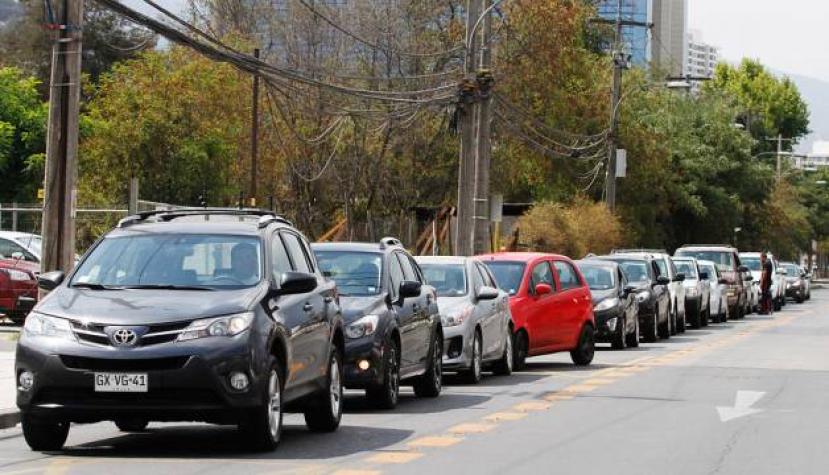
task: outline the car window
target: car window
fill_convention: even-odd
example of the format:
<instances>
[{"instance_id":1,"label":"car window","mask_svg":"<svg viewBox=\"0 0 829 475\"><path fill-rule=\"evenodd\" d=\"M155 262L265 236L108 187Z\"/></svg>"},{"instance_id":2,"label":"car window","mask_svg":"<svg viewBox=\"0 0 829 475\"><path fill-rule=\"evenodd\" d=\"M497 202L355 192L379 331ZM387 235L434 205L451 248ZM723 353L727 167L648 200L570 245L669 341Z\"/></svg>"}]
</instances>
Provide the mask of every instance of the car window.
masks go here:
<instances>
[{"instance_id":1,"label":"car window","mask_svg":"<svg viewBox=\"0 0 829 475\"><path fill-rule=\"evenodd\" d=\"M374 252L327 250L323 251L318 250L315 255L319 263L319 267L325 275L334 280L341 295L352 296L365 296L378 294L381 290L381 278L382 254Z\"/></svg>"},{"instance_id":2,"label":"car window","mask_svg":"<svg viewBox=\"0 0 829 475\"><path fill-rule=\"evenodd\" d=\"M21 245L13 241L5 239L0 239L0 258L10 258L16 253L20 253L24 256L23 259L29 261L36 262L36 258Z\"/></svg>"},{"instance_id":3,"label":"car window","mask_svg":"<svg viewBox=\"0 0 829 475\"><path fill-rule=\"evenodd\" d=\"M486 267L482 264L478 263L474 263L476 268L481 275L483 285L494 288L496 288L495 283Z\"/></svg>"},{"instance_id":4,"label":"car window","mask_svg":"<svg viewBox=\"0 0 829 475\"><path fill-rule=\"evenodd\" d=\"M548 262L545 261L536 265L532 270L531 281L531 286L530 290L534 292L535 287L539 284L544 283L550 285L555 290L556 287L551 269Z\"/></svg>"},{"instance_id":5,"label":"car window","mask_svg":"<svg viewBox=\"0 0 829 475\"><path fill-rule=\"evenodd\" d=\"M473 275L474 287L477 292L482 287L488 285L487 280L481 270L476 263L473 267Z\"/></svg>"},{"instance_id":6,"label":"car window","mask_svg":"<svg viewBox=\"0 0 829 475\"><path fill-rule=\"evenodd\" d=\"M663 276L668 277L670 276L667 265L664 259L655 259L655 263L659 271L659 275Z\"/></svg>"},{"instance_id":7,"label":"car window","mask_svg":"<svg viewBox=\"0 0 829 475\"><path fill-rule=\"evenodd\" d=\"M607 266L591 265L580 264L579 267L588 285L591 290L609 290L615 288L615 283L613 269ZM559 271L560 281L562 277L561 271ZM562 288L564 285L562 281Z\"/></svg>"},{"instance_id":8,"label":"car window","mask_svg":"<svg viewBox=\"0 0 829 475\"><path fill-rule=\"evenodd\" d=\"M295 234L288 232L280 233L282 237L291 260L292 261L294 270L299 272L312 273L313 271L308 258L299 237Z\"/></svg>"},{"instance_id":9,"label":"car window","mask_svg":"<svg viewBox=\"0 0 829 475\"><path fill-rule=\"evenodd\" d=\"M426 277L427 282L435 288L439 297L455 297L462 296L467 294L466 274L464 266L460 264L428 263L422 264L422 269Z\"/></svg>"},{"instance_id":10,"label":"car window","mask_svg":"<svg viewBox=\"0 0 829 475\"><path fill-rule=\"evenodd\" d=\"M407 255L407 257L415 273L415 280L421 283L426 283L426 279L424 277L423 272L421 268L418 264L411 256Z\"/></svg>"},{"instance_id":11,"label":"car window","mask_svg":"<svg viewBox=\"0 0 829 475\"><path fill-rule=\"evenodd\" d=\"M397 295L401 284L404 279L404 274L402 269L398 260L392 256L389 260L389 277L392 295Z\"/></svg>"},{"instance_id":12,"label":"car window","mask_svg":"<svg viewBox=\"0 0 829 475\"><path fill-rule=\"evenodd\" d=\"M488 260L484 263L494 276L494 280L500 289L505 291L511 296L515 295L518 291L523 280L525 269L525 264L521 262L501 261L490 261Z\"/></svg>"},{"instance_id":13,"label":"car window","mask_svg":"<svg viewBox=\"0 0 829 475\"><path fill-rule=\"evenodd\" d=\"M278 282L284 272L292 271L291 263L284 245L278 233L273 235L271 243L271 262L272 270L271 268L272 275L277 282Z\"/></svg>"},{"instance_id":14,"label":"car window","mask_svg":"<svg viewBox=\"0 0 829 475\"><path fill-rule=\"evenodd\" d=\"M686 279L691 280L696 280L698 277L696 269L692 261L677 261L676 265L678 272L683 273Z\"/></svg>"},{"instance_id":15,"label":"car window","mask_svg":"<svg viewBox=\"0 0 829 475\"><path fill-rule=\"evenodd\" d=\"M395 252L393 253L399 261L403 272L404 280L409 281L416 281L416 275L413 267L407 255L400 252Z\"/></svg>"},{"instance_id":16,"label":"car window","mask_svg":"<svg viewBox=\"0 0 829 475\"><path fill-rule=\"evenodd\" d=\"M651 262L652 272L654 276L658 277L662 276L667 277L667 275L662 273L660 268L657 264L656 262Z\"/></svg>"},{"instance_id":17,"label":"car window","mask_svg":"<svg viewBox=\"0 0 829 475\"><path fill-rule=\"evenodd\" d=\"M580 288L582 285L577 273L570 263L563 261L554 261L554 265L559 276L559 280L562 290Z\"/></svg>"}]
</instances>

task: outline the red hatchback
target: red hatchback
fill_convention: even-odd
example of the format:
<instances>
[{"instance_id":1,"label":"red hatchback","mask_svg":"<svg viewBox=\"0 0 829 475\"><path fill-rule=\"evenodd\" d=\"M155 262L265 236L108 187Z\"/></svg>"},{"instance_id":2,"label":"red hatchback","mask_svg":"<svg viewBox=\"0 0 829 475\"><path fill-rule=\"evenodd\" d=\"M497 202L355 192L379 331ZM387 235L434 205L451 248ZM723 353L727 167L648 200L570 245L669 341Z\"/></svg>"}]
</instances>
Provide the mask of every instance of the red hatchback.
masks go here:
<instances>
[{"instance_id":1,"label":"red hatchback","mask_svg":"<svg viewBox=\"0 0 829 475\"><path fill-rule=\"evenodd\" d=\"M29 312L37 301L38 292L36 278L39 268L38 264L20 259L0 259L0 314L4 314L16 323L22 323Z\"/></svg>"},{"instance_id":2,"label":"red hatchback","mask_svg":"<svg viewBox=\"0 0 829 475\"><path fill-rule=\"evenodd\" d=\"M491 270L501 288L510 295L510 307L514 324L514 368L519 369L524 367L526 357L565 351L569 351L574 363L578 365L590 365L594 355L594 336L595 326L592 301L588 285L572 260L564 256L540 253L498 253L481 256L482 260Z\"/></svg>"}]
</instances>

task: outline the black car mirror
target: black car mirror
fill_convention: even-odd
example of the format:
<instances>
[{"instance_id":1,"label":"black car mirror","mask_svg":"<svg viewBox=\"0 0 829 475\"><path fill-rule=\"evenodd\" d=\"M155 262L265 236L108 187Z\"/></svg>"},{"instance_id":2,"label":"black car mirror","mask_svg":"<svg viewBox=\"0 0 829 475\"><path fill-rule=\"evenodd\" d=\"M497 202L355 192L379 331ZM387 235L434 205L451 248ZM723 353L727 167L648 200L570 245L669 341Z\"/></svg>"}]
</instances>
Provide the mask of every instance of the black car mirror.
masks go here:
<instances>
[{"instance_id":1,"label":"black car mirror","mask_svg":"<svg viewBox=\"0 0 829 475\"><path fill-rule=\"evenodd\" d=\"M664 276L658 276L656 280L655 285L665 286L670 284L671 282L669 278Z\"/></svg>"},{"instance_id":2,"label":"black car mirror","mask_svg":"<svg viewBox=\"0 0 829 475\"><path fill-rule=\"evenodd\" d=\"M699 275L701 280L708 280L709 278L709 274L706 272L700 272L700 274Z\"/></svg>"},{"instance_id":3,"label":"black car mirror","mask_svg":"<svg viewBox=\"0 0 829 475\"><path fill-rule=\"evenodd\" d=\"M750 272L750 269L747 267L743 265L740 265L737 270L742 273L749 272Z\"/></svg>"},{"instance_id":4,"label":"black car mirror","mask_svg":"<svg viewBox=\"0 0 829 475\"><path fill-rule=\"evenodd\" d=\"M38 275L37 278L38 287L44 290L49 291L53 290L60 285L63 281L65 277L64 272L60 271L53 271Z\"/></svg>"},{"instance_id":5,"label":"black car mirror","mask_svg":"<svg viewBox=\"0 0 829 475\"><path fill-rule=\"evenodd\" d=\"M313 291L318 285L316 276L312 274L301 272L286 272L281 275L278 289L273 289L276 294L281 295L285 295L305 293Z\"/></svg>"},{"instance_id":6,"label":"black car mirror","mask_svg":"<svg viewBox=\"0 0 829 475\"><path fill-rule=\"evenodd\" d=\"M492 300L497 298L499 294L498 290L494 288L485 286L479 289L476 296L478 300Z\"/></svg>"},{"instance_id":7,"label":"black car mirror","mask_svg":"<svg viewBox=\"0 0 829 475\"><path fill-rule=\"evenodd\" d=\"M413 297L417 297L421 295L422 283L415 281L404 281L400 283L399 292L399 296L401 300Z\"/></svg>"},{"instance_id":8,"label":"black car mirror","mask_svg":"<svg viewBox=\"0 0 829 475\"><path fill-rule=\"evenodd\" d=\"M685 279L685 274L683 273L678 273L675 278L674 281L677 282L683 282Z\"/></svg>"}]
</instances>

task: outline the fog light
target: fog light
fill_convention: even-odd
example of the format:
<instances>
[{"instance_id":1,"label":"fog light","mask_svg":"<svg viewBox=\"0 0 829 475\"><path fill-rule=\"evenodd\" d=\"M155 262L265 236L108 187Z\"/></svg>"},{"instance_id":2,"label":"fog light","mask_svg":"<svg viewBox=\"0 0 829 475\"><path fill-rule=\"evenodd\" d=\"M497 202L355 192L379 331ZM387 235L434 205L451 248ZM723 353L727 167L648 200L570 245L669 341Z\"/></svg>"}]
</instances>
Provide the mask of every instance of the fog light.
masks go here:
<instances>
[{"instance_id":1,"label":"fog light","mask_svg":"<svg viewBox=\"0 0 829 475\"><path fill-rule=\"evenodd\" d=\"M606 324L610 332L614 332L616 328L618 317L613 317L615 318L608 319Z\"/></svg>"},{"instance_id":2,"label":"fog light","mask_svg":"<svg viewBox=\"0 0 829 475\"><path fill-rule=\"evenodd\" d=\"M246 390L249 385L249 379L245 373L239 372L232 372L229 378L230 384L232 388L239 391Z\"/></svg>"},{"instance_id":3,"label":"fog light","mask_svg":"<svg viewBox=\"0 0 829 475\"><path fill-rule=\"evenodd\" d=\"M25 391L29 391L33 387L34 381L34 375L29 371L24 371L20 373L18 380L19 382L19 389Z\"/></svg>"},{"instance_id":4,"label":"fog light","mask_svg":"<svg viewBox=\"0 0 829 475\"><path fill-rule=\"evenodd\" d=\"M359 361L357 366L360 370L365 371L369 369L370 365L369 361L364 359Z\"/></svg>"}]
</instances>

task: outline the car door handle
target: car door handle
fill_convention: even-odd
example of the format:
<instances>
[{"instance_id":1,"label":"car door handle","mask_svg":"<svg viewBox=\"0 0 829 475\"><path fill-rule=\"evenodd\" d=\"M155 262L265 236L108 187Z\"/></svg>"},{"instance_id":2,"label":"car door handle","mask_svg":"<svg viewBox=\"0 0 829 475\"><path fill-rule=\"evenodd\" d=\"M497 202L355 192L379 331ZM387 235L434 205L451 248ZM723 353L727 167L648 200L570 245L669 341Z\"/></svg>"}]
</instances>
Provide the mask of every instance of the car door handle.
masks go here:
<instances>
[{"instance_id":1,"label":"car door handle","mask_svg":"<svg viewBox=\"0 0 829 475\"><path fill-rule=\"evenodd\" d=\"M314 306L310 303L305 303L303 307L303 310L307 312L309 312L313 310Z\"/></svg>"}]
</instances>

